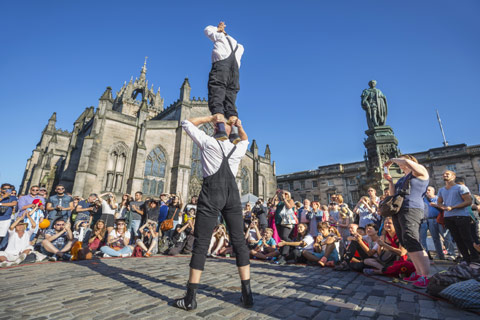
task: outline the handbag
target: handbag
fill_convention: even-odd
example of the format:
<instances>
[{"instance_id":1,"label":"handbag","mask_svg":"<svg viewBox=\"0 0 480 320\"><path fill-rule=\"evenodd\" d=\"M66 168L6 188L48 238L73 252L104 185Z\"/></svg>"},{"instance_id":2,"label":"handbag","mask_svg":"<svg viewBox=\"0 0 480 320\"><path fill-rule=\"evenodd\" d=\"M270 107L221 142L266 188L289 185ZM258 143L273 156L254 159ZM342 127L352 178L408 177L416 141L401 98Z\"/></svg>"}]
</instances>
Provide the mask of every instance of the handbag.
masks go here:
<instances>
[{"instance_id":1,"label":"handbag","mask_svg":"<svg viewBox=\"0 0 480 320\"><path fill-rule=\"evenodd\" d=\"M405 195L409 194L410 185L409 182L413 174L409 173L403 183L402 187L397 194L387 197L379 203L378 212L383 217L390 217L398 213L402 206Z\"/></svg>"},{"instance_id":2,"label":"handbag","mask_svg":"<svg viewBox=\"0 0 480 320\"><path fill-rule=\"evenodd\" d=\"M161 225L161 231L167 231L173 229L173 222L177 213L178 209L177 207L174 213L174 214L171 219L167 219L162 222Z\"/></svg>"}]
</instances>

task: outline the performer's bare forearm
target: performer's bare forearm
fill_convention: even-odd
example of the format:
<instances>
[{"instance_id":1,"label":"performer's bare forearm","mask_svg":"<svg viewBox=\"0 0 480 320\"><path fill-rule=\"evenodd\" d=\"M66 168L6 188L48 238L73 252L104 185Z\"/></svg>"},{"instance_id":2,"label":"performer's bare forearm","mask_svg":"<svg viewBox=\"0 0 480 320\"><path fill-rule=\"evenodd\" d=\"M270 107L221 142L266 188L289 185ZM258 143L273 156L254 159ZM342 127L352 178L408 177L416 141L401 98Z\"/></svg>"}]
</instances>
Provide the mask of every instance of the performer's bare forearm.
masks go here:
<instances>
[{"instance_id":1,"label":"performer's bare forearm","mask_svg":"<svg viewBox=\"0 0 480 320\"><path fill-rule=\"evenodd\" d=\"M198 126L205 123L212 122L214 117L212 116L205 116L203 117L199 117L187 119L187 120L193 124L193 125Z\"/></svg>"}]
</instances>

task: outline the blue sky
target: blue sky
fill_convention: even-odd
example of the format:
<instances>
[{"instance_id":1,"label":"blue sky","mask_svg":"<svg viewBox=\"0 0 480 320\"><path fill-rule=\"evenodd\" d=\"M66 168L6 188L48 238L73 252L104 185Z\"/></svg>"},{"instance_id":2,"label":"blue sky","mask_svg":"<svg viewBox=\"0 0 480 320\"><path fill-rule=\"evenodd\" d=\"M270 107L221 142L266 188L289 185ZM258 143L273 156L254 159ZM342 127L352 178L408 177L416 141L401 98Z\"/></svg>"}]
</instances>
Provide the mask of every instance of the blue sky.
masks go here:
<instances>
[{"instance_id":1,"label":"blue sky","mask_svg":"<svg viewBox=\"0 0 480 320\"><path fill-rule=\"evenodd\" d=\"M0 162L0 180L20 184L26 163L52 113L57 111L57 127L71 130L73 122L86 107L96 104L107 85L116 91L132 76L138 76L145 56L149 56L147 77L161 92L167 106L177 99L183 79L189 76L193 96L206 97L212 44L203 34L204 26L226 20L227 31L246 47L241 69L241 89L236 102L250 139L256 139L262 154L268 142L279 174L312 169L320 165L363 160L366 117L360 105L360 94L374 78L390 103L387 124L393 127L402 153L415 152L441 146L442 140L434 110L439 109L449 143L479 144L480 40L480 1L276 1L180 1L14 1L0 3L1 48L0 53L1 126L4 140Z\"/></svg>"}]
</instances>

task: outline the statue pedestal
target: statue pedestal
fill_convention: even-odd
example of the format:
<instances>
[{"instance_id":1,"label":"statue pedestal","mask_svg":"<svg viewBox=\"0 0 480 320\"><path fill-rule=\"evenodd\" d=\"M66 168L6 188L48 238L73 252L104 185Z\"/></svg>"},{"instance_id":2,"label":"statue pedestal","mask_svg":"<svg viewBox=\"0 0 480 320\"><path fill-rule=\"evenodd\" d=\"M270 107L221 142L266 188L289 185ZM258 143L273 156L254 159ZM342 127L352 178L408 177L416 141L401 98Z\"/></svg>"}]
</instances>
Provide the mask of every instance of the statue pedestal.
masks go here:
<instances>
[{"instance_id":1,"label":"statue pedestal","mask_svg":"<svg viewBox=\"0 0 480 320\"><path fill-rule=\"evenodd\" d=\"M383 165L388 159L396 157L400 154L398 147L398 141L393 132L392 128L389 126L378 126L364 132L369 136L365 139L364 143L366 150L365 160L367 169L367 180L363 188L373 187L377 190L377 194L382 194L384 188L388 186L388 182L383 177ZM391 175L395 178L402 174L394 168L390 168Z\"/></svg>"}]
</instances>

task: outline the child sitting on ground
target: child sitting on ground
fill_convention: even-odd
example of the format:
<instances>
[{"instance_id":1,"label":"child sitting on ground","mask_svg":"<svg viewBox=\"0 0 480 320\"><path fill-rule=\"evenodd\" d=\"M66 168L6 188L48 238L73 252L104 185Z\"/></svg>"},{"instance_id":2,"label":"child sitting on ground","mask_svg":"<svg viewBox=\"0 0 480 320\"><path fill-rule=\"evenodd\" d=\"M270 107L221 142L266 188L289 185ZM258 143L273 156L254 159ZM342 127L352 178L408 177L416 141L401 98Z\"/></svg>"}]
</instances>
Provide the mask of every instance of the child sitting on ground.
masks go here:
<instances>
[{"instance_id":1,"label":"child sitting on ground","mask_svg":"<svg viewBox=\"0 0 480 320\"><path fill-rule=\"evenodd\" d=\"M275 240L273 237L273 229L267 227L263 233L261 240L260 238L256 244L256 247L250 251L251 256L264 260L270 260L274 257L278 256L281 253L276 249L277 245Z\"/></svg>"}]
</instances>

